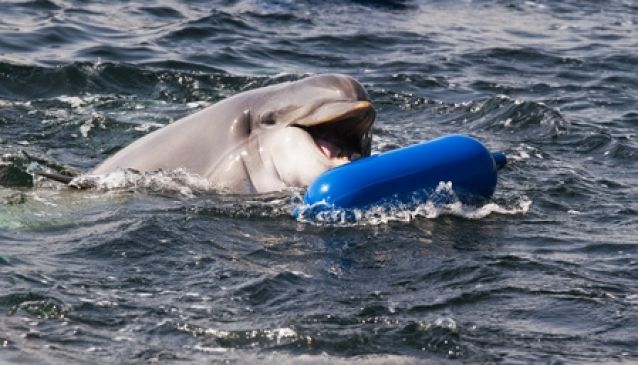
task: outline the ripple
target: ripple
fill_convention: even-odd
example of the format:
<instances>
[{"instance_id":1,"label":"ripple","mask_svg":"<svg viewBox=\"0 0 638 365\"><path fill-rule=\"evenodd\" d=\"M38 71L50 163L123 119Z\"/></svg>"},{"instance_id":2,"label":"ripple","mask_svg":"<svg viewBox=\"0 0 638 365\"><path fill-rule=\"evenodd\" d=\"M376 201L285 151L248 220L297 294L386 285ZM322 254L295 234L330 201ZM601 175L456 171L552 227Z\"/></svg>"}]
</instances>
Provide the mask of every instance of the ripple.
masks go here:
<instances>
[{"instance_id":1,"label":"ripple","mask_svg":"<svg viewBox=\"0 0 638 365\"><path fill-rule=\"evenodd\" d=\"M137 8L137 10L144 13L149 14L155 17L160 18L176 19L183 18L183 16L180 11L171 7L167 6L151 6L147 7L144 6Z\"/></svg>"},{"instance_id":2,"label":"ripple","mask_svg":"<svg viewBox=\"0 0 638 365\"><path fill-rule=\"evenodd\" d=\"M142 61L154 58L156 52L150 47L137 46L135 47L124 47L109 45L101 45L82 49L77 55L78 58L96 58L107 61L110 60L118 60L126 62Z\"/></svg>"},{"instance_id":3,"label":"ripple","mask_svg":"<svg viewBox=\"0 0 638 365\"><path fill-rule=\"evenodd\" d=\"M255 282L242 287L234 292L238 295L247 298L248 303L254 306L277 307L283 304L290 305L289 301L294 300L299 294L303 292L302 288L306 285L306 278L291 272L283 272L271 277L263 278Z\"/></svg>"},{"instance_id":4,"label":"ripple","mask_svg":"<svg viewBox=\"0 0 638 365\"><path fill-rule=\"evenodd\" d=\"M33 0L31 1L17 2L13 4L21 7L37 10L57 10L62 9L53 2L49 0Z\"/></svg>"},{"instance_id":5,"label":"ripple","mask_svg":"<svg viewBox=\"0 0 638 365\"><path fill-rule=\"evenodd\" d=\"M510 48L496 47L482 50L472 54L466 55L478 62L487 62L499 65L503 64L512 66L521 67L521 65L541 65L544 67L549 67L566 63L578 64L583 62L576 59L567 59L563 57L551 54L544 50L533 48Z\"/></svg>"}]
</instances>

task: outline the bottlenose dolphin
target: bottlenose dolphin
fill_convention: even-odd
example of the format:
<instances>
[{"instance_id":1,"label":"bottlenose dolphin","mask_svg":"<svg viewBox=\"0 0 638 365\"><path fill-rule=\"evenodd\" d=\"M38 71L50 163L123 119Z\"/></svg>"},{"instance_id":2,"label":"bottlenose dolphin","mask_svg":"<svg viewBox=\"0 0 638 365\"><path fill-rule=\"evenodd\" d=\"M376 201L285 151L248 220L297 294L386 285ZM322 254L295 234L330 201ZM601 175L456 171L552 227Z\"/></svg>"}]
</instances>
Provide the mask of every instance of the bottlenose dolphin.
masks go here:
<instances>
[{"instance_id":1,"label":"bottlenose dolphin","mask_svg":"<svg viewBox=\"0 0 638 365\"><path fill-rule=\"evenodd\" d=\"M104 175L120 169L129 169L145 172L181 169L207 179L212 189L226 193L262 193L282 190L289 187L305 187L327 169L370 154L371 144L371 126L376 115L365 89L355 80L345 75L327 74L256 89L240 93L146 135L119 151L96 167L90 175ZM43 175L54 178L52 174Z\"/></svg>"}]
</instances>

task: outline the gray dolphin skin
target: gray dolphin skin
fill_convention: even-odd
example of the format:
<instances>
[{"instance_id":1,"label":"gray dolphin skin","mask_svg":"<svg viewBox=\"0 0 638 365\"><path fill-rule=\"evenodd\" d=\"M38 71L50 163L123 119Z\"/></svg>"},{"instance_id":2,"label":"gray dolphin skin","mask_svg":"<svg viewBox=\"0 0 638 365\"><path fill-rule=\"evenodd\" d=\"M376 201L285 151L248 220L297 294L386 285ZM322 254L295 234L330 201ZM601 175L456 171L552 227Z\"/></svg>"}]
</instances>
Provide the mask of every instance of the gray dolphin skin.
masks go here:
<instances>
[{"instance_id":1,"label":"gray dolphin skin","mask_svg":"<svg viewBox=\"0 0 638 365\"><path fill-rule=\"evenodd\" d=\"M305 187L327 169L370 154L371 144L371 126L376 115L365 90L356 80L344 75L329 74L309 77L298 81L284 83L243 92L226 99L142 137L113 155L94 169L91 175L102 175L121 169L131 169L143 172L181 169L208 179L212 189L225 193L262 193L282 190L291 187Z\"/></svg>"}]
</instances>

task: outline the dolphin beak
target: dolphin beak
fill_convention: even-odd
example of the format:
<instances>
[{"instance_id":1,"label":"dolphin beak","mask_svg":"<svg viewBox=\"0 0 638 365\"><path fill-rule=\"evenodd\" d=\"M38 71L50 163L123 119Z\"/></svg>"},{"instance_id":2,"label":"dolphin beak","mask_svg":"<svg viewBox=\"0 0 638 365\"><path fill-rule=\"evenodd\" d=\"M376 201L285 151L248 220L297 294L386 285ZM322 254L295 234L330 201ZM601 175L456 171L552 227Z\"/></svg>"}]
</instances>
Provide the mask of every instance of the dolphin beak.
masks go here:
<instances>
[{"instance_id":1,"label":"dolphin beak","mask_svg":"<svg viewBox=\"0 0 638 365\"><path fill-rule=\"evenodd\" d=\"M374 109L369 101L355 100L357 101L337 101L324 104L314 109L311 113L296 121L291 126L302 128L312 136L318 147L326 157L330 159L351 161L363 156L369 156L371 148L371 136L370 129L375 117Z\"/></svg>"},{"instance_id":2,"label":"dolphin beak","mask_svg":"<svg viewBox=\"0 0 638 365\"><path fill-rule=\"evenodd\" d=\"M306 127L332 122L358 116L374 109L369 101L339 101L325 104L317 108L309 115L304 118L303 126Z\"/></svg>"}]
</instances>

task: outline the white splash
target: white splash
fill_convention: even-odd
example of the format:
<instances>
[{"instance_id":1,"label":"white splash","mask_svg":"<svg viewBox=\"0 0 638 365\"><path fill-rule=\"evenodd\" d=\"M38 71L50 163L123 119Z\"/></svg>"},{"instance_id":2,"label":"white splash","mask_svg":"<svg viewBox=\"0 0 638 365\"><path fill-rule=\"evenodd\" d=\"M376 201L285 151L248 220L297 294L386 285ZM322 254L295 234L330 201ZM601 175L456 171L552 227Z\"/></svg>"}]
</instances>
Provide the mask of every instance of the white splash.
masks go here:
<instances>
[{"instance_id":1,"label":"white splash","mask_svg":"<svg viewBox=\"0 0 638 365\"><path fill-rule=\"evenodd\" d=\"M71 96L63 95L55 98L60 101L67 104L72 108L77 108L92 104L101 99L105 96L97 95L86 95L81 97L79 96Z\"/></svg>"},{"instance_id":2,"label":"white splash","mask_svg":"<svg viewBox=\"0 0 638 365\"><path fill-rule=\"evenodd\" d=\"M520 161L527 160L533 157L540 159L544 159L542 153L536 148L532 146L523 143L513 148L512 152L507 154L507 158L512 161Z\"/></svg>"},{"instance_id":3,"label":"white splash","mask_svg":"<svg viewBox=\"0 0 638 365\"><path fill-rule=\"evenodd\" d=\"M146 191L160 193L176 193L188 197L193 197L195 192L212 190L207 179L198 175L190 173L182 169L167 171L146 172L144 173L131 170L122 169L103 175L82 175L73 179L69 185L75 187L84 188L88 187L93 189L109 191L126 190Z\"/></svg>"},{"instance_id":4,"label":"white splash","mask_svg":"<svg viewBox=\"0 0 638 365\"><path fill-rule=\"evenodd\" d=\"M351 209L327 208L321 203L309 206L302 203L300 198L293 197L293 204L297 203L295 209L298 221L317 225L354 226L387 224L391 222L404 222L408 223L420 218L433 219L447 215L456 216L468 219L481 219L493 214L511 215L520 214L526 214L533 202L525 197L520 197L515 201L504 206L492 201L487 202L479 206L463 204L454 193L451 183L441 182L425 201L418 201L418 197L410 203L395 202L391 201L373 205L364 209L355 208Z\"/></svg>"}]
</instances>

